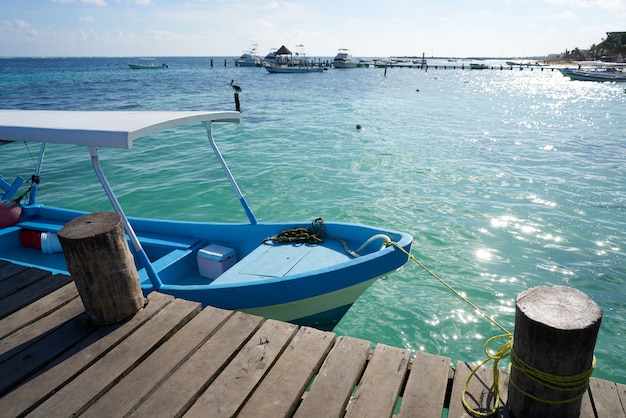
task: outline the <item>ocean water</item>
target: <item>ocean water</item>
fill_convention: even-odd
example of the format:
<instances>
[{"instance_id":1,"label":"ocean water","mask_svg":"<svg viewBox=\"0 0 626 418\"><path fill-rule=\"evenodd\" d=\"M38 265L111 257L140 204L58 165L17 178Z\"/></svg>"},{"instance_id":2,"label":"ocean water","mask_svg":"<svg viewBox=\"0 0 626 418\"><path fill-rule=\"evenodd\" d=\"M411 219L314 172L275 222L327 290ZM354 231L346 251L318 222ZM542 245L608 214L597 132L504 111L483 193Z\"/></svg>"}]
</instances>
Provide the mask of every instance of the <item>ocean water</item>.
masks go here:
<instances>
[{"instance_id":1,"label":"ocean water","mask_svg":"<svg viewBox=\"0 0 626 418\"><path fill-rule=\"evenodd\" d=\"M551 69L515 70L374 69L330 70L316 74L270 74L260 68L235 68L232 59L212 58L161 58L170 69L154 71L130 71L122 58L81 58L30 59L0 58L0 108L102 110L235 110L231 80L244 88L240 97L243 123L215 125L215 138L256 216L263 221L324 219L382 225L414 234L414 257L512 332L517 294L537 285L566 285L587 293L603 310L603 320L596 348L596 376L626 384L626 85L571 81ZM202 127L186 127L138 141L131 151L101 150L103 169L129 215L197 220L247 221L210 151L197 138L204 135ZM335 328L336 333L467 361L482 361L484 341L501 332L417 265L411 263L370 287ZM91 169L87 149L50 145L43 168L39 200L84 210L111 210ZM7 179L31 175L38 146L14 144L0 147L0 173Z\"/></svg>"}]
</instances>

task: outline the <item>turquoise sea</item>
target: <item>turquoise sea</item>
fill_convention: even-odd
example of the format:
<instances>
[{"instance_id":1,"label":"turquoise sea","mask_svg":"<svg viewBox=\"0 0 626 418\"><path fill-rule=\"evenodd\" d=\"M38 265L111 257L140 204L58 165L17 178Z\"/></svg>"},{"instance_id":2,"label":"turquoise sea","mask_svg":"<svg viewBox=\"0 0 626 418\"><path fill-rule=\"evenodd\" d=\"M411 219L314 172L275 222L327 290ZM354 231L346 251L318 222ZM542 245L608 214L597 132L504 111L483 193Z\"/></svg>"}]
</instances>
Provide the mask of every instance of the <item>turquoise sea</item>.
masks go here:
<instances>
[{"instance_id":1,"label":"turquoise sea","mask_svg":"<svg viewBox=\"0 0 626 418\"><path fill-rule=\"evenodd\" d=\"M22 109L129 110L235 110L231 79L244 88L240 97L243 123L216 125L214 135L255 215L262 221L326 219L380 225L410 232L415 237L413 256L512 332L516 297L522 291L536 285L567 285L587 293L603 310L602 326L596 348L596 376L626 384L626 98L625 85L572 81L549 69L500 70L388 69L329 70L318 74L270 74L260 68L239 68L222 58L176 58L157 58L170 66L164 71L129 71L124 58L0 59L0 108ZM202 127L182 128L141 141L131 151L102 151L102 166L129 215L199 220L247 221L211 153L204 147ZM335 328L336 333L467 361L482 361L484 341L501 332L417 265L408 263L404 268L373 284ZM46 154L39 197L45 202L85 210L111 210L92 171L87 150L51 145ZM31 174L38 147L12 144L0 147L0 173L7 179Z\"/></svg>"}]
</instances>

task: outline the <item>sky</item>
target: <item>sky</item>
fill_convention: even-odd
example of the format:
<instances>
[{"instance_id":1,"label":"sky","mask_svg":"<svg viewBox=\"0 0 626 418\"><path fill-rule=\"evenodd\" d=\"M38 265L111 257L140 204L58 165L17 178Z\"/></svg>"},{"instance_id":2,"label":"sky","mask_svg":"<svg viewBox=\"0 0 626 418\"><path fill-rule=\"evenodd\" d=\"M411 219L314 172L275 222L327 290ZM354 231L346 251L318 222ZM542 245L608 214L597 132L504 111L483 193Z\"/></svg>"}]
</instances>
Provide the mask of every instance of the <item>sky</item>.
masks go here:
<instances>
[{"instance_id":1,"label":"sky","mask_svg":"<svg viewBox=\"0 0 626 418\"><path fill-rule=\"evenodd\" d=\"M606 38L606 32L626 31L626 0L265 0L2 0L0 7L0 57L71 57L106 56L110 57L179 56L238 56L255 44L261 56L283 45L294 51L297 44L309 56L334 56L339 48L346 48L356 57L419 56L436 57L523 57L557 54L575 48L586 49Z\"/></svg>"}]
</instances>

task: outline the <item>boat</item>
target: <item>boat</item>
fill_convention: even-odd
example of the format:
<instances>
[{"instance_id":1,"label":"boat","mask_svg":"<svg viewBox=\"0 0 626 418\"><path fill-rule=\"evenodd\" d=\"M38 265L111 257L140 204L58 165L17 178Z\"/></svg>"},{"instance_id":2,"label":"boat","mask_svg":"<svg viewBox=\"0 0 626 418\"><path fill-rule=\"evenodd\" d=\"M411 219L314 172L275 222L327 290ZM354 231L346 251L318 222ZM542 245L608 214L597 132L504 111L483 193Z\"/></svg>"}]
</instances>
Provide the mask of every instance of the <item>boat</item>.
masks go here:
<instances>
[{"instance_id":1,"label":"boat","mask_svg":"<svg viewBox=\"0 0 626 418\"><path fill-rule=\"evenodd\" d=\"M489 67L485 64L481 63L470 63L470 69L475 70L489 69L487 68Z\"/></svg>"},{"instance_id":2,"label":"boat","mask_svg":"<svg viewBox=\"0 0 626 418\"><path fill-rule=\"evenodd\" d=\"M242 67L258 67L262 65L262 58L257 54L256 49L257 45L255 43L249 51L245 51L240 57L235 60L237 66Z\"/></svg>"},{"instance_id":3,"label":"boat","mask_svg":"<svg viewBox=\"0 0 626 418\"><path fill-rule=\"evenodd\" d=\"M265 59L263 62L263 67L270 73L306 73L323 72L325 68L310 61L309 61L305 54L301 52L292 53L290 50L283 45L272 55L271 60ZM303 47L301 44L297 47Z\"/></svg>"},{"instance_id":4,"label":"boat","mask_svg":"<svg viewBox=\"0 0 626 418\"><path fill-rule=\"evenodd\" d=\"M560 70L563 75L568 77L572 80L586 81L607 82L626 82L626 76L623 71L615 68L593 68L589 69L562 69Z\"/></svg>"},{"instance_id":5,"label":"boat","mask_svg":"<svg viewBox=\"0 0 626 418\"><path fill-rule=\"evenodd\" d=\"M42 269L57 274L69 274L63 253L54 241L56 234L69 221L87 213L57 206L50 206L37 200L37 192L45 183L42 165L47 144L58 143L88 149L93 168L113 209L121 216L144 295L155 291L225 309L242 311L270 318L328 329L339 320L362 293L379 278L395 271L407 262L413 239L409 233L354 223L326 221L320 218L301 222L258 222L217 146L212 132L215 123L239 123L242 115L234 111L66 111L44 110L0 110L0 138L13 141L12 146L25 142L40 143L40 156L27 178L40 179L23 192L27 182L19 175L12 183L0 178L0 259L20 265ZM208 138L208 144L232 187L247 219L239 223L193 222L127 217L105 175L100 162L99 149L107 148L107 154L131 148L137 140L182 126L187 134ZM77 173L69 173L64 187L80 187L75 180ZM50 147L49 153L68 149ZM25 234L36 239L21 240ZM21 211L16 217L16 204Z\"/></svg>"},{"instance_id":6,"label":"boat","mask_svg":"<svg viewBox=\"0 0 626 418\"><path fill-rule=\"evenodd\" d=\"M163 63L158 65L155 58L140 58L141 63L128 63L127 65L132 69L164 69L169 68L167 64Z\"/></svg>"},{"instance_id":7,"label":"boat","mask_svg":"<svg viewBox=\"0 0 626 418\"><path fill-rule=\"evenodd\" d=\"M358 62L353 60L351 55L347 49L339 49L336 55L333 60L333 64L334 68L356 68L358 63Z\"/></svg>"}]
</instances>

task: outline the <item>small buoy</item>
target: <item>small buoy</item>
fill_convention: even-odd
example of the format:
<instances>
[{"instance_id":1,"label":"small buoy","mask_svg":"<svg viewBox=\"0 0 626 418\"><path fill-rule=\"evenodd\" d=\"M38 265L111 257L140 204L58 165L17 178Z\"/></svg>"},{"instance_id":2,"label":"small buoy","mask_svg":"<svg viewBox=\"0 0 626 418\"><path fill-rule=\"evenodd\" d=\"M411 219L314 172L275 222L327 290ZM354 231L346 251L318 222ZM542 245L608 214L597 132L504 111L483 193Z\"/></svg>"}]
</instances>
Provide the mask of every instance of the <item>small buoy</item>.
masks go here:
<instances>
[{"instance_id":1,"label":"small buoy","mask_svg":"<svg viewBox=\"0 0 626 418\"><path fill-rule=\"evenodd\" d=\"M416 88L416 92L419 92L421 90L417 89Z\"/></svg>"},{"instance_id":2,"label":"small buoy","mask_svg":"<svg viewBox=\"0 0 626 418\"><path fill-rule=\"evenodd\" d=\"M20 205L12 201L2 200L0 203L0 228L11 226L18 222L22 212L22 209Z\"/></svg>"},{"instance_id":3,"label":"small buoy","mask_svg":"<svg viewBox=\"0 0 626 418\"><path fill-rule=\"evenodd\" d=\"M357 123L356 128L358 130L362 129L362 127L359 123L358 125Z\"/></svg>"}]
</instances>

